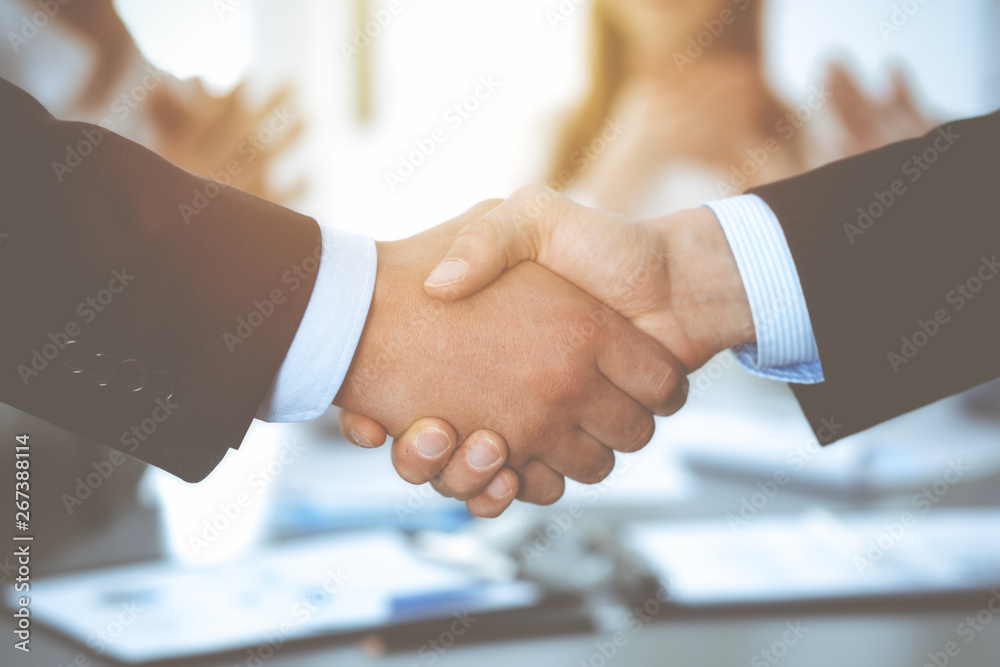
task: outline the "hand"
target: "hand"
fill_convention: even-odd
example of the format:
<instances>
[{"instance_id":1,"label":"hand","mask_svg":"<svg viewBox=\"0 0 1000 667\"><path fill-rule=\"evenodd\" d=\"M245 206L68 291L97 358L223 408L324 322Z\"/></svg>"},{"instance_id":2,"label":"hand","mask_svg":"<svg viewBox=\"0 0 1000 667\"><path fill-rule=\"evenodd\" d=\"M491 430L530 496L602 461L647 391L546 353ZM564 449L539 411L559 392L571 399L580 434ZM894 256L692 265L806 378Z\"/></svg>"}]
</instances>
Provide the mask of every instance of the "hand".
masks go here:
<instances>
[{"instance_id":1,"label":"hand","mask_svg":"<svg viewBox=\"0 0 1000 667\"><path fill-rule=\"evenodd\" d=\"M270 178L271 166L304 131L304 123L299 117L285 117L291 92L288 88L281 89L260 107L253 107L246 101L241 85L222 97L212 96L197 78L180 82L165 81L150 93L146 109L156 133L155 151L178 166L203 177L218 179L224 174L232 186L271 201L287 204L303 193L306 185L302 180L282 190L275 189Z\"/></svg>"},{"instance_id":2,"label":"hand","mask_svg":"<svg viewBox=\"0 0 1000 667\"><path fill-rule=\"evenodd\" d=\"M898 69L892 72L892 92L886 100L876 100L866 95L843 65L836 63L829 67L827 85L830 89L834 109L845 131L842 149L844 157L870 151L888 144L923 135L938 126L939 122L922 113L914 101L912 88L904 72Z\"/></svg>"},{"instance_id":3,"label":"hand","mask_svg":"<svg viewBox=\"0 0 1000 667\"><path fill-rule=\"evenodd\" d=\"M105 110L111 102L110 98L134 58L142 57L126 26L117 13L113 0L92 0L88 2L61 3L53 18L82 37L92 49L94 60L94 68L76 103L80 108L89 111Z\"/></svg>"},{"instance_id":4,"label":"hand","mask_svg":"<svg viewBox=\"0 0 1000 667\"><path fill-rule=\"evenodd\" d=\"M634 221L617 214L584 207L542 186L528 186L460 231L451 250L425 283L427 294L442 300L462 299L484 288L509 268L527 259L543 265L609 306L674 353L688 372L694 371L718 353L732 346L754 342L755 334L748 300L734 257L716 216L705 206L645 221Z\"/></svg>"},{"instance_id":5,"label":"hand","mask_svg":"<svg viewBox=\"0 0 1000 667\"><path fill-rule=\"evenodd\" d=\"M372 306L356 355L335 404L355 413L367 415L396 435L425 414L443 415L455 427L458 437L465 440L475 429L486 428L504 435L509 448L509 465L520 473L520 496L543 502L556 499L562 490L561 474L589 484L604 478L614 466L612 450L635 451L650 440L654 427L651 411L667 415L679 409L687 394L683 369L667 351L606 308L542 267L528 263L506 273L489 289L457 303L445 304L430 298L420 286L438 258L446 252L459 229L488 212L496 203L483 203L460 218L402 242L379 244L379 266ZM446 453L454 440L422 455L434 459Z\"/></svg>"},{"instance_id":6,"label":"hand","mask_svg":"<svg viewBox=\"0 0 1000 667\"><path fill-rule=\"evenodd\" d=\"M457 436L453 427L442 419L428 418L416 421L392 446L392 461L399 475L412 484L430 483L441 495L465 501L471 514L487 518L499 516L519 494L521 483L517 473L504 465L508 455L507 445L501 435L489 430L476 431L456 450ZM386 431L377 422L365 416L340 410L340 425L345 438L362 448L381 447L386 437ZM563 493L562 476L543 478L533 482L531 478L546 474L544 468L536 461L521 471L526 480L523 498L539 503L553 502ZM443 449L439 455L428 457L421 452L421 446L432 440L443 440Z\"/></svg>"},{"instance_id":7,"label":"hand","mask_svg":"<svg viewBox=\"0 0 1000 667\"><path fill-rule=\"evenodd\" d=\"M586 208L541 186L528 186L462 229L448 255L424 286L427 293L441 299L459 299L482 289L509 267L529 258L558 273L623 315L675 353L688 372L696 369L717 353L731 346L754 341L754 330L748 302L736 264L719 223L709 208L699 208L644 222L631 221L619 215ZM355 435L362 432L364 440L381 443L386 434L377 423L358 414L341 411L341 426L346 436L356 444L365 444ZM469 482L469 492L484 490L489 480L485 474L474 479L460 456L453 457L445 469L453 468ZM393 448L397 471L418 464L405 448ZM503 510L490 496L476 497L474 513L481 507ZM431 472L413 481L429 481L436 472Z\"/></svg>"}]
</instances>

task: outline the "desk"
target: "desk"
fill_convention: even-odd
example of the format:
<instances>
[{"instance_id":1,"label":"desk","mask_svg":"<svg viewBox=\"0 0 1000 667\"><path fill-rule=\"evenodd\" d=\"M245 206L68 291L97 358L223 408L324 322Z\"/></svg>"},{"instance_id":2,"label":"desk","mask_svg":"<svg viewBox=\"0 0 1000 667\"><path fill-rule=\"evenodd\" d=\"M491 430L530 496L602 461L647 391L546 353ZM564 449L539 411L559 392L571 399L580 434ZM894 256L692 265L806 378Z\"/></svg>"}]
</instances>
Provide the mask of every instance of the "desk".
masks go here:
<instances>
[{"instance_id":1,"label":"desk","mask_svg":"<svg viewBox=\"0 0 1000 667\"><path fill-rule=\"evenodd\" d=\"M928 652L941 653L949 641L958 641L961 652L948 660L949 667L996 667L1000 653L1000 615L968 643L955 635L955 629L967 615L980 611L971 604L968 609L939 612L862 615L815 615L789 619L777 617L676 620L649 624L630 637L610 660L604 660L596 644L607 644L612 637L601 635L550 638L468 646L460 643L440 654L399 653L377 658L367 656L355 645L319 644L306 647L286 646L265 663L270 667L343 667L362 666L407 667L429 665L444 667L509 667L513 665L559 667L622 665L641 667L667 665L690 667L780 664L784 667L921 667L928 662ZM10 631L13 623L6 617L2 623L4 639L0 662L7 667L88 665L74 661L85 655L95 667L113 665L41 631L34 636L30 657L12 648ZM790 621L806 632L777 662L771 663L759 652L782 640ZM246 654L243 658L191 660L184 665L211 667L230 667L248 664Z\"/></svg>"}]
</instances>

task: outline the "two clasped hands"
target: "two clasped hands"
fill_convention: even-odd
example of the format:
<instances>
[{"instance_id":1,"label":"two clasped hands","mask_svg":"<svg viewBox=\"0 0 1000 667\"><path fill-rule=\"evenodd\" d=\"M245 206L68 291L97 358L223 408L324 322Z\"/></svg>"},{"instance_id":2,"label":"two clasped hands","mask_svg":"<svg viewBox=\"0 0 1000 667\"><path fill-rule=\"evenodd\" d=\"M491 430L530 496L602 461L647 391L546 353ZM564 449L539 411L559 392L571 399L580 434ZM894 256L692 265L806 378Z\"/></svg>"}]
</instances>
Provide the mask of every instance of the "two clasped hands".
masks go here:
<instances>
[{"instance_id":1,"label":"two clasped hands","mask_svg":"<svg viewBox=\"0 0 1000 667\"><path fill-rule=\"evenodd\" d=\"M671 415L683 406L689 389L686 376L723 349L755 341L749 302L732 252L715 214L704 206L641 222L582 206L542 186L528 186L504 201L485 201L451 221L406 240L379 244L377 279L367 322L347 378L333 403L341 407L341 428L347 438L360 447L377 447L393 434L392 461L400 476L412 483L430 482L439 493L465 501L473 514L496 517L516 498L542 505L561 497L566 477L589 484L605 479L615 465L613 450L631 453L648 443L654 432L654 415Z\"/></svg>"}]
</instances>

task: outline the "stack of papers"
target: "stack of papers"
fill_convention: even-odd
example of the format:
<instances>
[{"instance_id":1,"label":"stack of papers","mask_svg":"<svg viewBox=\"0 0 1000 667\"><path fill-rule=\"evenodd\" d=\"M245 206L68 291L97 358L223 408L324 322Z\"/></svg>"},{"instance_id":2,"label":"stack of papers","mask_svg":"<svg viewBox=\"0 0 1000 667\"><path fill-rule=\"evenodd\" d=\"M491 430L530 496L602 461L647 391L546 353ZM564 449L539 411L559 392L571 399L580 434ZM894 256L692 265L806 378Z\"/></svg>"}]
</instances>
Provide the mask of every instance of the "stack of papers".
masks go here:
<instances>
[{"instance_id":1,"label":"stack of papers","mask_svg":"<svg viewBox=\"0 0 1000 667\"><path fill-rule=\"evenodd\" d=\"M695 606L787 602L989 590L1000 585L1000 509L937 509L924 515L916 510L899 513L864 513L837 517L819 510L791 516L759 516L747 522L734 523L722 517L705 520L666 521L629 524L623 532L626 546L641 555L655 572L672 601L680 605Z\"/></svg>"},{"instance_id":2,"label":"stack of papers","mask_svg":"<svg viewBox=\"0 0 1000 667\"><path fill-rule=\"evenodd\" d=\"M303 638L366 630L420 619L445 618L459 612L471 614L532 606L543 598L541 587L525 582L495 583L419 559L399 532L381 531L353 535L303 539L259 551L254 557L230 565L193 569L162 562L126 566L40 579L32 584L32 614L35 619L95 650L127 664L163 660L271 644L272 648ZM8 603L15 597L12 589L8 591Z\"/></svg>"}]
</instances>

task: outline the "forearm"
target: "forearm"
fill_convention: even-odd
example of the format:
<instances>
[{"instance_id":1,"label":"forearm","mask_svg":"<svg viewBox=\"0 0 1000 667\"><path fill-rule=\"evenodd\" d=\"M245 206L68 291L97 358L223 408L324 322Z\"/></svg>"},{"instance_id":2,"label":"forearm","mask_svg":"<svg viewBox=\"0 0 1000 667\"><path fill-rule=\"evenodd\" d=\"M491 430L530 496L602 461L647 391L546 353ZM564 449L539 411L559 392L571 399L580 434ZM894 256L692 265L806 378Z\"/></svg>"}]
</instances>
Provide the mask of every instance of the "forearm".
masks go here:
<instances>
[{"instance_id":1,"label":"forearm","mask_svg":"<svg viewBox=\"0 0 1000 667\"><path fill-rule=\"evenodd\" d=\"M798 267L827 377L823 384L795 389L812 421L834 414L845 425L841 437L999 375L1000 361L993 349L1000 334L1000 293L991 258L1000 251L1000 225L996 224L995 157L1000 148L1000 114L957 122L947 129L831 165L757 190L779 217Z\"/></svg>"},{"instance_id":2,"label":"forearm","mask_svg":"<svg viewBox=\"0 0 1000 667\"><path fill-rule=\"evenodd\" d=\"M278 206L184 172L136 144L90 124L57 122L24 92L0 80L1 197L8 208L0 271L0 304L11 319L0 356L9 372L0 377L0 400L85 437L119 449L193 482L204 477L229 449L238 447L293 337L312 289L314 275L308 273L290 285L283 278L313 257L318 229L312 220ZM249 328L256 301L277 304L269 316ZM145 423L141 439L132 428Z\"/></svg>"}]
</instances>

